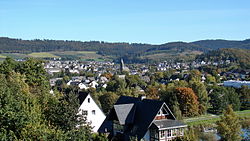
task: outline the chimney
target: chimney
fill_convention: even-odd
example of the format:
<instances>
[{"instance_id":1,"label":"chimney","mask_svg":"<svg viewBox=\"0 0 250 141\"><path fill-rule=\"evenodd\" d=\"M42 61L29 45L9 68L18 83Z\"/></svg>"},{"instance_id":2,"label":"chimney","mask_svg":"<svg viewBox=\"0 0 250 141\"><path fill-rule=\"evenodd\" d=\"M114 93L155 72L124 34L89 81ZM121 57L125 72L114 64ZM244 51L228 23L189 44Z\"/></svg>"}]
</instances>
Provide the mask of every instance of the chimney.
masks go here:
<instances>
[{"instance_id":1,"label":"chimney","mask_svg":"<svg viewBox=\"0 0 250 141\"><path fill-rule=\"evenodd\" d=\"M143 101L141 100L146 99L146 96L145 95L141 95L137 98L139 98L139 100Z\"/></svg>"}]
</instances>

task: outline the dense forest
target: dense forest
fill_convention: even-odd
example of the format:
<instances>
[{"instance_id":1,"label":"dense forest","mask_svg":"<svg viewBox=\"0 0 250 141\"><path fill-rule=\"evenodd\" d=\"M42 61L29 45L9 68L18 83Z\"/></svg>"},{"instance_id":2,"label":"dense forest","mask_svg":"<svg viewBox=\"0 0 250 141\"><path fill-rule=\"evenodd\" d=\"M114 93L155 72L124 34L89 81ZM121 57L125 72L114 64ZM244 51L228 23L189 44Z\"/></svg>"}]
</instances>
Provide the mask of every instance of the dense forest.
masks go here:
<instances>
[{"instance_id":1,"label":"dense forest","mask_svg":"<svg viewBox=\"0 0 250 141\"><path fill-rule=\"evenodd\" d=\"M100 41L91 41L85 42L79 41L57 40L38 40L40 39L32 40L27 40L15 39L4 37L0 37L0 53L21 53L26 54L34 52L41 52L64 51L96 51L98 55L109 56L113 59L117 59L119 57L123 57L126 62L131 63L144 63L150 60L154 60L159 61L169 59L178 59L180 56L186 60L193 59L196 57L194 56L213 50L223 48L233 48L250 49L250 40L239 41L217 40L204 40L193 42L188 43L184 42L172 42L159 45L146 44L136 43L126 43L122 42L118 43L112 43Z\"/></svg>"}]
</instances>

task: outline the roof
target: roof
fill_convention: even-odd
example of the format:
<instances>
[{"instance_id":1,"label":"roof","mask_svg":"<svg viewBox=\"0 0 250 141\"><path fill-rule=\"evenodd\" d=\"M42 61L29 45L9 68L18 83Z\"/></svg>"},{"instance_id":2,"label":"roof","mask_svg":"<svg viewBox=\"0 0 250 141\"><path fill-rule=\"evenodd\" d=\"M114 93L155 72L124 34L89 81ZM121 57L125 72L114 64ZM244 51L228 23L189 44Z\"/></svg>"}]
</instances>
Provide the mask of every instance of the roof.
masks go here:
<instances>
[{"instance_id":1,"label":"roof","mask_svg":"<svg viewBox=\"0 0 250 141\"><path fill-rule=\"evenodd\" d=\"M87 93L81 92L79 92L78 96L80 106L89 94Z\"/></svg>"},{"instance_id":2,"label":"roof","mask_svg":"<svg viewBox=\"0 0 250 141\"><path fill-rule=\"evenodd\" d=\"M139 98L125 96L121 96L117 101L114 106L111 110L105 121L116 120L118 119L119 122L123 124L125 121L125 125L126 124L126 119L132 119L134 120L127 120L130 123L134 123L130 125L132 125L132 129L127 134L134 136L135 136L139 139L143 138L158 112L161 108L163 106L164 102L155 100L145 99L142 100ZM102 125L100 129L97 131L102 132L104 128L109 128ZM126 117L126 115L130 115L127 118ZM122 111L126 111L123 114ZM122 115L117 115L117 114L121 114ZM126 104L128 107L125 106ZM125 105L124 106L120 106L123 105ZM130 113L133 112L135 113Z\"/></svg>"},{"instance_id":3,"label":"roof","mask_svg":"<svg viewBox=\"0 0 250 141\"><path fill-rule=\"evenodd\" d=\"M163 120L156 120L152 123L159 129L168 129L176 127L186 127L187 125L180 121L176 120L169 119L165 119Z\"/></svg>"},{"instance_id":4,"label":"roof","mask_svg":"<svg viewBox=\"0 0 250 141\"><path fill-rule=\"evenodd\" d=\"M134 118L135 108L133 108L134 106L133 102L132 104L124 104L114 105L114 108L118 119L120 124L123 125L128 124L133 122Z\"/></svg>"}]
</instances>

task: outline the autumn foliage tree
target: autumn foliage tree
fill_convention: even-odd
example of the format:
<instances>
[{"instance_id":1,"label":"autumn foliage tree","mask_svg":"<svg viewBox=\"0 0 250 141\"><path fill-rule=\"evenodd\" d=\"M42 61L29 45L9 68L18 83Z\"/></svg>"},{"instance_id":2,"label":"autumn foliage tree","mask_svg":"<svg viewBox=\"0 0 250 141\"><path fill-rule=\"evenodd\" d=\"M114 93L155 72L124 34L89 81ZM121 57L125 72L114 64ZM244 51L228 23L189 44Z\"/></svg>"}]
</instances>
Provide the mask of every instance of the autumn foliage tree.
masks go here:
<instances>
[{"instance_id":1,"label":"autumn foliage tree","mask_svg":"<svg viewBox=\"0 0 250 141\"><path fill-rule=\"evenodd\" d=\"M158 99L159 97L159 88L156 86L150 86L146 89L145 93L146 91L147 98L154 99Z\"/></svg>"},{"instance_id":2,"label":"autumn foliage tree","mask_svg":"<svg viewBox=\"0 0 250 141\"><path fill-rule=\"evenodd\" d=\"M175 91L178 101L180 105L180 109L182 112L183 116L189 117L193 116L198 115L199 107L198 107L199 105L198 98L195 94L193 90L191 88L183 87L179 87L181 88L176 88Z\"/></svg>"}]
</instances>

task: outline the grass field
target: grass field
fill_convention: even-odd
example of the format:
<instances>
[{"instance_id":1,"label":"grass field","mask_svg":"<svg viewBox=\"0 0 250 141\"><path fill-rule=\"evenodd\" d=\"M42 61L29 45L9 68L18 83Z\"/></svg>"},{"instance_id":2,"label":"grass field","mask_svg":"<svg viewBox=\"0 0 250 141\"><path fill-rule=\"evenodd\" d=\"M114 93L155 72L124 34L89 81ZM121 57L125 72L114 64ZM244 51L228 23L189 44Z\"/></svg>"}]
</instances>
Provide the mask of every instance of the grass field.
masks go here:
<instances>
[{"instance_id":1,"label":"grass field","mask_svg":"<svg viewBox=\"0 0 250 141\"><path fill-rule=\"evenodd\" d=\"M0 53L1 56L10 57L16 59L20 59L28 57L27 54L15 53L2 53L1 55Z\"/></svg>"},{"instance_id":2,"label":"grass field","mask_svg":"<svg viewBox=\"0 0 250 141\"><path fill-rule=\"evenodd\" d=\"M209 114L207 115L203 115L198 117L188 118L187 118L183 120L186 124L191 125L209 124L214 123L219 120L220 120L220 116L222 115L215 115ZM250 110L246 110L242 111L240 111L234 112L241 118L250 118Z\"/></svg>"},{"instance_id":3,"label":"grass field","mask_svg":"<svg viewBox=\"0 0 250 141\"><path fill-rule=\"evenodd\" d=\"M0 59L3 60L8 56L9 57L11 57L15 59L23 59L28 57L39 58L61 58L66 60L75 59L85 61L100 61L109 60L107 56L104 56L100 55L93 51L57 51L55 52L36 52L28 54L14 53L4 53L0 54Z\"/></svg>"},{"instance_id":4,"label":"grass field","mask_svg":"<svg viewBox=\"0 0 250 141\"><path fill-rule=\"evenodd\" d=\"M54 55L59 56L62 58L72 58L79 59L84 61L89 60L102 61L107 59L107 58L103 56L96 53L97 52L89 51L67 51L63 52L53 52Z\"/></svg>"},{"instance_id":5,"label":"grass field","mask_svg":"<svg viewBox=\"0 0 250 141\"><path fill-rule=\"evenodd\" d=\"M6 58L6 56L0 54L0 59Z\"/></svg>"},{"instance_id":6,"label":"grass field","mask_svg":"<svg viewBox=\"0 0 250 141\"><path fill-rule=\"evenodd\" d=\"M34 58L60 58L60 57L53 54L54 53L46 52L39 52L35 53L31 53L27 55Z\"/></svg>"}]
</instances>

